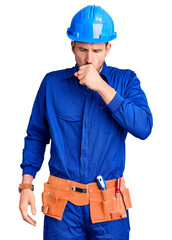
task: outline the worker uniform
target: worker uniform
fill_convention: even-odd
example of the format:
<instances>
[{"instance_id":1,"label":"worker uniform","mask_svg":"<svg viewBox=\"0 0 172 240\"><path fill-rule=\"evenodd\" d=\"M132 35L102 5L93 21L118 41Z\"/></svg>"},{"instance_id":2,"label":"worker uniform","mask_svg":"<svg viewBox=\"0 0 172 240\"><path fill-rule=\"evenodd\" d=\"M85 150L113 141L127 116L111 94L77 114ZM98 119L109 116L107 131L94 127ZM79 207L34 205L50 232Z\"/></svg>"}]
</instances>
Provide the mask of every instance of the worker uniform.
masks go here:
<instances>
[{"instance_id":1,"label":"worker uniform","mask_svg":"<svg viewBox=\"0 0 172 240\"><path fill-rule=\"evenodd\" d=\"M152 126L152 115L145 94L141 88L139 80L134 72L130 70L124 70L109 66L104 62L100 75L104 81L117 91L116 95L107 105L97 91L89 89L86 85L81 85L78 80L73 74L79 70L77 64L72 68L51 72L45 76L41 84L35 99L25 138L25 145L23 151L23 161L21 165L24 174L31 174L34 178L40 169L44 158L45 146L51 141L50 159L49 162L50 175L74 181L85 184L96 181L97 175L102 175L105 180L109 180L119 178L123 176L125 165L125 140L128 132L140 139L146 139L151 132ZM127 210L127 218L118 220L96 223L91 223L89 209L89 205L81 206L77 206L68 201L65 208L62 221L46 216L44 224L44 240L79 239L106 239L125 240L129 239L129 219Z\"/></svg>"}]
</instances>

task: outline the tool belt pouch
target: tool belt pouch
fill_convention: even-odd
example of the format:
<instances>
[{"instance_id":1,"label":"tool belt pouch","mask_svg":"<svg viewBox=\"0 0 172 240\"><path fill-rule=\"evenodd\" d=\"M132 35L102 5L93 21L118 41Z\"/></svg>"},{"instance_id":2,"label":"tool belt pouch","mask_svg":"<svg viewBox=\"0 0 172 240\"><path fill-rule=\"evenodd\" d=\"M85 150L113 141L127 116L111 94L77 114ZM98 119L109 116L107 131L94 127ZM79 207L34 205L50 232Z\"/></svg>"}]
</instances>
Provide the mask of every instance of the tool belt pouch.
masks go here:
<instances>
[{"instance_id":1,"label":"tool belt pouch","mask_svg":"<svg viewBox=\"0 0 172 240\"><path fill-rule=\"evenodd\" d=\"M56 189L58 188L48 183L44 183L44 191L42 194L42 201L43 205L42 208L42 212L46 215L55 218L59 220L62 220L63 213L66 206L68 200L66 199L67 195L67 192L62 189Z\"/></svg>"},{"instance_id":2,"label":"tool belt pouch","mask_svg":"<svg viewBox=\"0 0 172 240\"><path fill-rule=\"evenodd\" d=\"M126 211L127 209L132 207L131 202L130 196L128 188L124 188L120 193L118 198L115 197L115 187L105 190L93 190L90 194L90 212L92 223L102 222L115 220L128 217L127 216Z\"/></svg>"}]
</instances>

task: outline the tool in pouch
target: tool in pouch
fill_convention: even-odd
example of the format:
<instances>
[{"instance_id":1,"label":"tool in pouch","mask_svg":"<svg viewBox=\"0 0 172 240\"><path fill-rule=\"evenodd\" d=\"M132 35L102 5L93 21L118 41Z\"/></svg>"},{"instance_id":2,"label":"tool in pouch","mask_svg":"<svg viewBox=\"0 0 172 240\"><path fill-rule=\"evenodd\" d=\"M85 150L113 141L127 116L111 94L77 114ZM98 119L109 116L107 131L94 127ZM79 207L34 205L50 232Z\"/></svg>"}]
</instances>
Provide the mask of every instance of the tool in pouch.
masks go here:
<instances>
[{"instance_id":1,"label":"tool in pouch","mask_svg":"<svg viewBox=\"0 0 172 240\"><path fill-rule=\"evenodd\" d=\"M98 177L97 175L97 179L96 177L98 185L101 190L107 190L107 188L106 183L101 175L99 175Z\"/></svg>"},{"instance_id":2,"label":"tool in pouch","mask_svg":"<svg viewBox=\"0 0 172 240\"><path fill-rule=\"evenodd\" d=\"M101 175L97 176L97 179L96 177L98 185L101 190L107 190L106 182L105 182L103 177ZM120 197L119 196L121 184L121 180L122 179L118 178L116 180L116 198Z\"/></svg>"},{"instance_id":3,"label":"tool in pouch","mask_svg":"<svg viewBox=\"0 0 172 240\"><path fill-rule=\"evenodd\" d=\"M119 178L117 178L116 185L116 198L120 197L119 196L121 184L121 179Z\"/></svg>"},{"instance_id":4,"label":"tool in pouch","mask_svg":"<svg viewBox=\"0 0 172 240\"><path fill-rule=\"evenodd\" d=\"M75 205L81 206L89 204L90 208L90 215L92 223L96 223L101 222L110 221L127 217L126 213L126 209L131 208L131 202L128 188L125 187L125 182L123 176L121 179L121 187L118 199L115 197L116 189L116 179L108 180L101 183L102 189L98 186L97 181L90 183L86 184L82 184L78 182L72 181L68 179L64 179L60 178L50 175L48 181L49 182L44 183L44 190L42 194L42 201L43 203L42 210L45 215L55 218L62 221L63 214L68 201Z\"/></svg>"},{"instance_id":5,"label":"tool in pouch","mask_svg":"<svg viewBox=\"0 0 172 240\"><path fill-rule=\"evenodd\" d=\"M120 194L121 184L121 178L117 178L116 181L115 187L110 189L107 189L106 182L105 182L103 177L100 175L96 178L99 188L104 191L102 191L103 198L102 202L103 210L105 217L109 218L109 215L112 219L113 220L118 219L125 218L127 217L126 210L127 210L125 202L125 194ZM107 195L106 192L105 190L107 190ZM129 193L128 191L128 195L129 197ZM131 207L131 203L130 206L128 207ZM109 195L108 193L109 191Z\"/></svg>"}]
</instances>

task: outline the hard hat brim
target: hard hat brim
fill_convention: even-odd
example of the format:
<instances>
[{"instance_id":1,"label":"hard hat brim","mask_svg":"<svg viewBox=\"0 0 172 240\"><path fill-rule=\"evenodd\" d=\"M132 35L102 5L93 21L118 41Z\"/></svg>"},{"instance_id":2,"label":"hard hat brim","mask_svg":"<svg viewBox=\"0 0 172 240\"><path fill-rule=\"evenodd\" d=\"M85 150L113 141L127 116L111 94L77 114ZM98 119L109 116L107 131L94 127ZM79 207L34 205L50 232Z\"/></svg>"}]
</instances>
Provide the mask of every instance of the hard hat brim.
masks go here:
<instances>
[{"instance_id":1,"label":"hard hat brim","mask_svg":"<svg viewBox=\"0 0 172 240\"><path fill-rule=\"evenodd\" d=\"M95 38L91 37L83 38L78 36L77 38L77 36L73 36L73 34L71 34L69 28L67 31L67 35L71 40L79 42L90 43L105 43L113 40L117 38L117 34L115 31L114 34L110 37Z\"/></svg>"}]
</instances>

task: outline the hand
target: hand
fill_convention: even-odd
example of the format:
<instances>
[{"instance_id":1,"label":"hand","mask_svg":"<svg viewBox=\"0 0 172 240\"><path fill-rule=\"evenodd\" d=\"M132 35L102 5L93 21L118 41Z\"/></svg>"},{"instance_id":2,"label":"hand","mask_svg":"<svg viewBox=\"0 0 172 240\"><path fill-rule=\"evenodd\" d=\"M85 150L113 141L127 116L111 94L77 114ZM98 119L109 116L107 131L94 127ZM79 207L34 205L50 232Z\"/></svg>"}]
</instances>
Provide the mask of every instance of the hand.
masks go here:
<instances>
[{"instance_id":1,"label":"hand","mask_svg":"<svg viewBox=\"0 0 172 240\"><path fill-rule=\"evenodd\" d=\"M36 221L29 216L27 212L28 208L28 205L31 205L31 211L33 215L36 215L35 198L33 191L29 189L22 189L20 195L20 199L19 208L22 216L25 221L34 226L36 226Z\"/></svg>"},{"instance_id":2,"label":"hand","mask_svg":"<svg viewBox=\"0 0 172 240\"><path fill-rule=\"evenodd\" d=\"M89 88L95 91L98 91L99 87L99 86L102 82L103 81L104 81L101 77L98 72L92 64L88 64L84 65L80 67L78 72L75 72L75 77L76 77L80 80L79 82L80 84L85 85Z\"/></svg>"}]
</instances>

